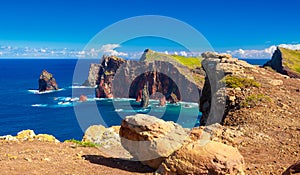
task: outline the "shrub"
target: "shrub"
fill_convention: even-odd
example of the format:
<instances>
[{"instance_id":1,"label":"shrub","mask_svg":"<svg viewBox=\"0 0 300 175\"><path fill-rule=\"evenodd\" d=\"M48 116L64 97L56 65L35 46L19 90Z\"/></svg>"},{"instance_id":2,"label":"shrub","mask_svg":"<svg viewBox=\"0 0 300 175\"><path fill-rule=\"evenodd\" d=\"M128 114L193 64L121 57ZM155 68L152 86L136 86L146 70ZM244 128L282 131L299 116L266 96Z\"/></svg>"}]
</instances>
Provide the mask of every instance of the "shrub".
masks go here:
<instances>
[{"instance_id":1,"label":"shrub","mask_svg":"<svg viewBox=\"0 0 300 175\"><path fill-rule=\"evenodd\" d=\"M234 76L226 76L224 82L225 80L226 86L226 87L233 88L239 88L256 87L260 87L261 85L259 83L252 79L245 78Z\"/></svg>"},{"instance_id":2,"label":"shrub","mask_svg":"<svg viewBox=\"0 0 300 175\"><path fill-rule=\"evenodd\" d=\"M240 106L243 107L253 107L260 104L261 103L270 102L271 100L271 98L270 97L263 94L253 94L245 98L245 100L241 102Z\"/></svg>"},{"instance_id":3,"label":"shrub","mask_svg":"<svg viewBox=\"0 0 300 175\"><path fill-rule=\"evenodd\" d=\"M86 147L96 147L101 145L90 142L86 142L80 141L73 139L69 139L71 140L67 140L64 142L69 142L74 143L79 146Z\"/></svg>"}]
</instances>

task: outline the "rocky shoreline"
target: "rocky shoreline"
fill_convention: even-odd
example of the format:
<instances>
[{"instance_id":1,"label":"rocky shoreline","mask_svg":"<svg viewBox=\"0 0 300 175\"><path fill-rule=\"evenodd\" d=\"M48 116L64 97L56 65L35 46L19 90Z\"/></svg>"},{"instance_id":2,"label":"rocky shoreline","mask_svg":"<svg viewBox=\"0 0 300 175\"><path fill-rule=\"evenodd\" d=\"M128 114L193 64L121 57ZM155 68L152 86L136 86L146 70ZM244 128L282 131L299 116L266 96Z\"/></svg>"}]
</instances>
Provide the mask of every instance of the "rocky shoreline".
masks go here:
<instances>
[{"instance_id":1,"label":"rocky shoreline","mask_svg":"<svg viewBox=\"0 0 300 175\"><path fill-rule=\"evenodd\" d=\"M77 174L98 174L104 170L110 173L127 174L139 173L148 174L248 174L277 174L290 175L300 173L299 157L300 153L300 80L294 77L281 74L269 69L251 65L245 62L231 57L232 55L212 53L204 53L202 65L206 75L201 97L199 101L199 109L203 114L200 127L196 127L191 130L186 129L175 123L161 120L151 116L141 114L126 117L119 126L108 128L101 126L92 126L87 129L82 141L76 144L59 142L52 135L36 135L30 130L22 131L16 136L6 136L0 137L0 145L6 148L10 145L19 151L9 150L15 154L5 153L0 158L0 165L11 167L3 172L27 171L34 172L13 162L28 163L34 162L38 165L48 166L52 169L62 166L67 162L72 165ZM21 147L39 147L41 145L47 149L57 151L53 158L43 157L38 153L33 153L29 158L22 154ZM81 142L94 144L95 148L85 148L86 153L81 152L75 154L76 156L68 160L54 157L61 154L67 157L68 153L83 149L77 145ZM59 171L55 173L53 169L46 174L68 174L68 172ZM87 167L87 171L75 168L80 165ZM1 153L6 152L5 149L0 149ZM101 87L111 87L107 84ZM35 155L41 156L35 160ZM99 166L94 168L95 163ZM208 72L213 69L213 73ZM109 79L104 78L104 82Z\"/></svg>"}]
</instances>

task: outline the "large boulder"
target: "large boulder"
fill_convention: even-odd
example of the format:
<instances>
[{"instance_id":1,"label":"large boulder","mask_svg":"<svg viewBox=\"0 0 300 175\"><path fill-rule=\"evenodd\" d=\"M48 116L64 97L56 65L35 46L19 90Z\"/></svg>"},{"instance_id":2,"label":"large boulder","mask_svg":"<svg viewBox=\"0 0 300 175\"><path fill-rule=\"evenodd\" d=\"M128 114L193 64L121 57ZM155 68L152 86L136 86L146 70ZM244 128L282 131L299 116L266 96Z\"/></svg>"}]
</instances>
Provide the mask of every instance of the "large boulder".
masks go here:
<instances>
[{"instance_id":1,"label":"large boulder","mask_svg":"<svg viewBox=\"0 0 300 175\"><path fill-rule=\"evenodd\" d=\"M230 174L235 175L240 174L240 175L244 174L244 160L242 156L237 149L218 142L210 141L203 145L200 139L199 141L192 142L184 146L169 157L163 162L157 171L158 174L170 175L174 175L178 174L183 175L188 174L203 175L207 174L222 175L228 175Z\"/></svg>"},{"instance_id":2,"label":"large boulder","mask_svg":"<svg viewBox=\"0 0 300 175\"><path fill-rule=\"evenodd\" d=\"M108 128L103 127L105 126L99 125L92 125L94 126L90 126L85 132L82 141L85 142L89 142L94 143L100 145L105 148L109 148L113 146L117 146L121 145L120 138L118 133L119 131L119 127L115 126Z\"/></svg>"},{"instance_id":3,"label":"large boulder","mask_svg":"<svg viewBox=\"0 0 300 175\"><path fill-rule=\"evenodd\" d=\"M45 70L44 69L40 75L38 83L39 81L39 89L37 89L41 92L51 90L58 90L58 86L55 79L52 74Z\"/></svg>"},{"instance_id":4,"label":"large boulder","mask_svg":"<svg viewBox=\"0 0 300 175\"><path fill-rule=\"evenodd\" d=\"M162 120L152 116L142 114L138 114L134 116L129 116L124 119L121 126L120 130L121 142L124 148L128 150L135 159L140 161L144 164L149 166L155 169L157 169L162 162L170 155L175 151L181 148L184 143L188 137L188 130L184 129L179 125L173 122L166 122Z\"/></svg>"},{"instance_id":5,"label":"large boulder","mask_svg":"<svg viewBox=\"0 0 300 175\"><path fill-rule=\"evenodd\" d=\"M297 162L289 167L282 175L300 175L300 161Z\"/></svg>"}]
</instances>

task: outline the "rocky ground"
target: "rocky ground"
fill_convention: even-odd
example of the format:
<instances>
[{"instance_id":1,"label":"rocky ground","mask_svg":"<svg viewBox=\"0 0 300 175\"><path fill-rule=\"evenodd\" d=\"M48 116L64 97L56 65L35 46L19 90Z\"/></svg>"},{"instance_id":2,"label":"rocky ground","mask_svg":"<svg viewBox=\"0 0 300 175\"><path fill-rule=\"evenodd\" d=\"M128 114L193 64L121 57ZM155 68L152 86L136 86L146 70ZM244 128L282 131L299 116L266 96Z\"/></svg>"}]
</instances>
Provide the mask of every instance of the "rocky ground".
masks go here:
<instances>
[{"instance_id":1,"label":"rocky ground","mask_svg":"<svg viewBox=\"0 0 300 175\"><path fill-rule=\"evenodd\" d=\"M135 174L152 174L153 170L146 166L145 166L138 162L133 162L109 157L102 151L95 147L79 147L71 143L60 143L36 141L12 142L0 141L0 163L1 169L0 174L7 175L13 175L28 174L32 175L36 174L39 175L43 174L58 175L107 175L116 174L120 175Z\"/></svg>"},{"instance_id":2,"label":"rocky ground","mask_svg":"<svg viewBox=\"0 0 300 175\"><path fill-rule=\"evenodd\" d=\"M221 141L236 146L246 161L245 173L250 175L255 174L281 174L292 164L299 161L300 153L300 79L292 78L278 73L268 67L264 68L256 66L252 66L244 62L235 59L228 55L216 55L207 53L206 57L220 66L226 73L226 104L225 111L228 112L224 115L222 123L225 130L232 130L235 134L231 134L231 138ZM205 103L209 102L207 96L210 92L207 90L201 98L202 107L200 110L204 111L204 116L202 119L209 118L207 114L207 109L205 109Z\"/></svg>"},{"instance_id":3,"label":"rocky ground","mask_svg":"<svg viewBox=\"0 0 300 175\"><path fill-rule=\"evenodd\" d=\"M299 79L293 79L263 68L259 68L254 72L249 72L261 86L260 88L253 88L250 94L264 94L265 96L270 98L270 100L263 100L252 107L249 107L236 111L231 116L234 120L228 122L227 125L238 125L238 129L243 133L243 136L239 138L240 142L237 147L245 159L246 165L246 174L280 174L292 164L299 160L300 154L300 81Z\"/></svg>"}]
</instances>

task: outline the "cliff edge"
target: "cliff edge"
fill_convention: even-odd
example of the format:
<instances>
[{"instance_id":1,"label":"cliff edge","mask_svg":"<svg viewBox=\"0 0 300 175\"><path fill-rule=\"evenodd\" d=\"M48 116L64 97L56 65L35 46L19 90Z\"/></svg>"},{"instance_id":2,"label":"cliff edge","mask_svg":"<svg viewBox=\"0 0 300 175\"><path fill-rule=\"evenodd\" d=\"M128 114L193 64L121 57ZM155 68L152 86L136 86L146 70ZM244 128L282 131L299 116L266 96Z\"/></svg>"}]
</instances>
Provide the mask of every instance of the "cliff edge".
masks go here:
<instances>
[{"instance_id":1,"label":"cliff edge","mask_svg":"<svg viewBox=\"0 0 300 175\"><path fill-rule=\"evenodd\" d=\"M245 158L246 166L246 174L280 174L293 163L299 161L300 151L300 146L299 142L300 138L300 80L281 74L269 69L251 65L245 62L233 58L229 55L225 54L209 53L204 53L202 65L207 75L200 102L200 110L203 114L201 121L201 125L208 125L219 121L223 126L236 130L236 135L233 140L236 142L238 149ZM242 133L238 136L238 132Z\"/></svg>"},{"instance_id":2,"label":"cliff edge","mask_svg":"<svg viewBox=\"0 0 300 175\"><path fill-rule=\"evenodd\" d=\"M300 78L300 51L298 50L292 50L280 47L277 47L277 49L274 53L271 60L264 64L263 67L267 67L268 66L275 70L276 71L282 74L287 75L290 77L295 78Z\"/></svg>"},{"instance_id":3,"label":"cliff edge","mask_svg":"<svg viewBox=\"0 0 300 175\"><path fill-rule=\"evenodd\" d=\"M141 61L126 60L112 56L103 56L101 64L92 64L90 68L88 80L86 84L92 86L96 86L96 97L101 98L110 98L114 97L121 98L134 98L138 101L140 101L142 97L142 91L145 84L149 83L148 91L151 98L156 99L165 99L171 103L175 103L179 101L185 101L198 102L200 94L204 81L204 72L201 68L200 58L190 58L174 55L169 55L156 52L146 49L140 60Z\"/></svg>"}]
</instances>

